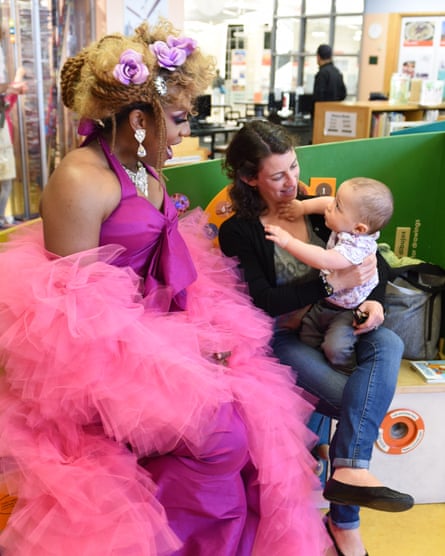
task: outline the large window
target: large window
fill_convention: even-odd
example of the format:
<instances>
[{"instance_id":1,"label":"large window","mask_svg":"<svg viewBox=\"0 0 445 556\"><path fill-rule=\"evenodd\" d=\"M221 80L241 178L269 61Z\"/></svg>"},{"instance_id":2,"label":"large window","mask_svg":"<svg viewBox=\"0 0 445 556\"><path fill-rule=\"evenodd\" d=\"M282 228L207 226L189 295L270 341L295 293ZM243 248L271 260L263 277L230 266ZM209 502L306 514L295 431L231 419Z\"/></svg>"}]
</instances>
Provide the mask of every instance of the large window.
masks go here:
<instances>
[{"instance_id":1,"label":"large window","mask_svg":"<svg viewBox=\"0 0 445 556\"><path fill-rule=\"evenodd\" d=\"M334 62L343 73L348 92L348 98L355 99L357 95L358 73L364 5L364 0L303 0L299 2L288 0L275 0L272 36L272 61L270 89L276 91L298 90L301 92L312 93L314 78L318 70L315 53L318 46L324 43L333 46Z\"/></svg>"}]
</instances>

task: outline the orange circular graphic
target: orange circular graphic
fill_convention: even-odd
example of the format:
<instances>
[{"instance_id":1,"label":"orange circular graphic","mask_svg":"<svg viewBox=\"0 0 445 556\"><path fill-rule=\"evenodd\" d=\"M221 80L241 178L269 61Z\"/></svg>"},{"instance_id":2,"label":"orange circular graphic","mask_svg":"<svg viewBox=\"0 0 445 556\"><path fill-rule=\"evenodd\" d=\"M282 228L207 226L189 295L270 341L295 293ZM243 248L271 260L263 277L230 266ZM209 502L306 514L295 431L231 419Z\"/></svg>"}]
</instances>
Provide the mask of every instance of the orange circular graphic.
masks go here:
<instances>
[{"instance_id":1,"label":"orange circular graphic","mask_svg":"<svg viewBox=\"0 0 445 556\"><path fill-rule=\"evenodd\" d=\"M399 455L412 451L418 446L424 437L425 429L424 422L420 415L411 409L395 409L387 413L380 426L379 433L376 443L377 447L385 453Z\"/></svg>"}]
</instances>

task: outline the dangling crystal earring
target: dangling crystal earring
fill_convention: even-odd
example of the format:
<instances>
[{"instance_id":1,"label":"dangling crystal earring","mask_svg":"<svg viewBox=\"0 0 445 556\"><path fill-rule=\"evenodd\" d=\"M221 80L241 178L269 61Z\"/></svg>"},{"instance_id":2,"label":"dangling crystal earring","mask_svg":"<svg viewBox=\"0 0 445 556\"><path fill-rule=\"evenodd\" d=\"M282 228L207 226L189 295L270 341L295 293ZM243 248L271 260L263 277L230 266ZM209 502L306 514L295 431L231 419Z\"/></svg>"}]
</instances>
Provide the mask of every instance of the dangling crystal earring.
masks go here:
<instances>
[{"instance_id":1,"label":"dangling crystal earring","mask_svg":"<svg viewBox=\"0 0 445 556\"><path fill-rule=\"evenodd\" d=\"M136 129L134 134L135 140L139 143L137 151L137 155L141 158L146 156L146 150L142 144L142 143L145 139L146 135L146 133L145 129Z\"/></svg>"}]
</instances>

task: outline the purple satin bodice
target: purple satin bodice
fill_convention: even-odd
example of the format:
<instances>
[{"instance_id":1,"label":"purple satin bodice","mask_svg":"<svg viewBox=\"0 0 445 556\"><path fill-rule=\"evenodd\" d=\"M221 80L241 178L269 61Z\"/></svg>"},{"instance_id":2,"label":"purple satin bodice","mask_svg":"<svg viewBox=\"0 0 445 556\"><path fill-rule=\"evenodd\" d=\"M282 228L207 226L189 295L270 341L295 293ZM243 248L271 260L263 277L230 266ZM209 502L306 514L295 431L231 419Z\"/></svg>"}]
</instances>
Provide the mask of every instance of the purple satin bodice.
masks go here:
<instances>
[{"instance_id":1,"label":"purple satin bodice","mask_svg":"<svg viewBox=\"0 0 445 556\"><path fill-rule=\"evenodd\" d=\"M157 210L148 200L138 195L136 188L117 159L110 150L104 139L100 137L98 139L111 168L119 179L122 193L121 201L117 207L102 225L100 235L100 245L114 244L122 246L126 249L113 260L113 264L120 267L129 266L144 279L144 296L148 296L162 289L163 296L152 295L153 299L162 299L160 310L169 310L186 309L186 289L196 278L196 272L187 247L178 230L178 216L176 208L164 189L164 198L161 210ZM159 178L151 168L147 168L151 175ZM170 305L165 307L167 297Z\"/></svg>"}]
</instances>

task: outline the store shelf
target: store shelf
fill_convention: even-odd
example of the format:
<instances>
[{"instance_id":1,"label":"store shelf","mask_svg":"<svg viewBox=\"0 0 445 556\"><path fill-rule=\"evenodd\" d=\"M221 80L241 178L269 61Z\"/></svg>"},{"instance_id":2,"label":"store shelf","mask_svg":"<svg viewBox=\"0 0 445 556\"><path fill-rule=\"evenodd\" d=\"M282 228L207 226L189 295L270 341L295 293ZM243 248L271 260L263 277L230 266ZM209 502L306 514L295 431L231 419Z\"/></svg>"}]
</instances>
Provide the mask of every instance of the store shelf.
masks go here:
<instances>
[{"instance_id":1,"label":"store shelf","mask_svg":"<svg viewBox=\"0 0 445 556\"><path fill-rule=\"evenodd\" d=\"M411 103L407 104L395 104L385 101L350 102L344 101L342 102L316 102L313 132L313 143L315 144L389 135L392 122L397 122L400 127L402 121L424 123L427 110L445 110L445 104L433 106L425 106Z\"/></svg>"}]
</instances>

